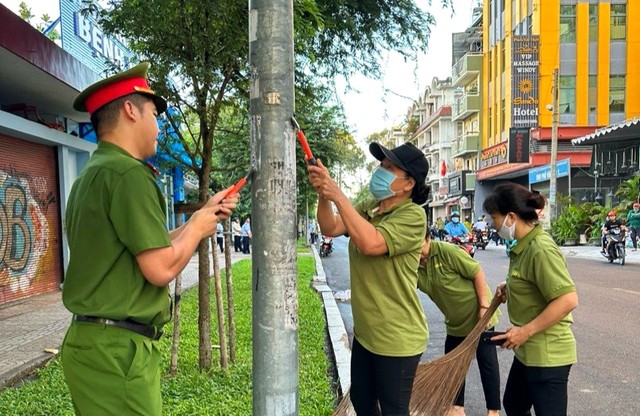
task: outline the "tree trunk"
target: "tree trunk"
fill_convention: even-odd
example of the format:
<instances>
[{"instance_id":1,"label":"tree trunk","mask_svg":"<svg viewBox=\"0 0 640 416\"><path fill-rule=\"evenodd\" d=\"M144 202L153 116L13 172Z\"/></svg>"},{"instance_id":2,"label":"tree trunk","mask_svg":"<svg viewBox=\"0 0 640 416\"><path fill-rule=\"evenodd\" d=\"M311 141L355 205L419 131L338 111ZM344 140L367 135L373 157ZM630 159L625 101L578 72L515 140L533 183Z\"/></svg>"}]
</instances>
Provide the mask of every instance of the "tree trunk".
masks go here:
<instances>
[{"instance_id":1,"label":"tree trunk","mask_svg":"<svg viewBox=\"0 0 640 416\"><path fill-rule=\"evenodd\" d=\"M176 375L178 367L178 354L180 331L180 302L182 291L181 283L182 273L179 273L175 280L173 303L173 316L174 322L172 338L172 342L170 360L170 364L169 375ZM177 226L178 228L182 223L182 214L178 215Z\"/></svg>"},{"instance_id":2,"label":"tree trunk","mask_svg":"<svg viewBox=\"0 0 640 416\"><path fill-rule=\"evenodd\" d=\"M208 251L209 239L203 239L199 244L198 248L199 258L199 314L198 318L199 336L199 365L200 371L207 371L211 369L212 363L211 328L210 291L210 267Z\"/></svg>"},{"instance_id":3,"label":"tree trunk","mask_svg":"<svg viewBox=\"0 0 640 416\"><path fill-rule=\"evenodd\" d=\"M228 365L224 316L223 300L219 265L218 254L218 247L215 241L217 235L211 236L212 248L212 255L213 259L215 292L217 312L218 330L220 350L220 367L226 372Z\"/></svg>"},{"instance_id":4,"label":"tree trunk","mask_svg":"<svg viewBox=\"0 0 640 416\"><path fill-rule=\"evenodd\" d=\"M229 358L231 363L235 363L235 334L234 309L232 275L231 248L233 235L230 231L231 227L230 219L224 222L225 236L224 244L225 250L225 272L226 278L227 300L228 323L229 333Z\"/></svg>"}]
</instances>

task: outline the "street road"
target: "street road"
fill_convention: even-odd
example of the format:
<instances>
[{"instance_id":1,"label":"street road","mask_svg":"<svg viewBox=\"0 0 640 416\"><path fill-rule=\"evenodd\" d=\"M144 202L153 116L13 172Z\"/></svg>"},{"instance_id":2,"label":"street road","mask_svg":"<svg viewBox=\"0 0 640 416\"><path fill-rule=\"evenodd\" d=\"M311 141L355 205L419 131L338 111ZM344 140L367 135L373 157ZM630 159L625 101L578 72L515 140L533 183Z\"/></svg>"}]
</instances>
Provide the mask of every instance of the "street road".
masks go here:
<instances>
[{"instance_id":1,"label":"street road","mask_svg":"<svg viewBox=\"0 0 640 416\"><path fill-rule=\"evenodd\" d=\"M605 415L640 415L640 403L637 399L640 389L640 360L637 355L640 350L640 253L631 253L627 265L608 264L604 258L598 259L568 257L567 261L572 276L577 286L580 304L574 315L573 329L578 345L578 363L572 367L569 384L569 414L574 416ZM347 237L334 238L334 252L322 261L329 285L333 290L351 340L353 325L350 302ZM442 355L445 336L443 316L425 295L420 294L429 325L430 339L423 361L430 361ZM492 291L505 278L508 267L508 259L502 246L497 247L492 244L484 251L478 251L475 257L483 267ZM486 414L483 395L476 362L473 360L467 380L465 409L467 416L482 416ZM512 351L498 349L501 372L502 395L513 357ZM505 329L510 325L505 304L497 330Z\"/></svg>"}]
</instances>

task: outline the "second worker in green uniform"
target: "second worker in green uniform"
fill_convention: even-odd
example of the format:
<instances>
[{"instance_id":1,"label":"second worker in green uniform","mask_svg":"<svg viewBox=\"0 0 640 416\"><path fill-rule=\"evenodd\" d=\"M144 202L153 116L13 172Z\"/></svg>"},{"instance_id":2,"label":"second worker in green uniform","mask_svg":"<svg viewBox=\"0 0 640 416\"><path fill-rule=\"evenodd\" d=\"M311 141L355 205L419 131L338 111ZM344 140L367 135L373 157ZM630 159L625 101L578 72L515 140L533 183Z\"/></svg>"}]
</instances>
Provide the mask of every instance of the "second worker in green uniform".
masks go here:
<instances>
[{"instance_id":1,"label":"second worker in green uniform","mask_svg":"<svg viewBox=\"0 0 640 416\"><path fill-rule=\"evenodd\" d=\"M471 258L467 252L460 247L446 242L433 241L427 231L424 241L418 273L418 288L429 296L444 315L446 326L445 354L461 344L490 305L492 296L483 271L478 262ZM476 354L486 402L487 416L498 416L501 408L500 393L500 380L499 365L495 346L480 342L477 348ZM465 388L464 383L453 405L446 416L464 416L464 392ZM499 311L496 311L489 324L489 331L493 331L498 321Z\"/></svg>"}]
</instances>

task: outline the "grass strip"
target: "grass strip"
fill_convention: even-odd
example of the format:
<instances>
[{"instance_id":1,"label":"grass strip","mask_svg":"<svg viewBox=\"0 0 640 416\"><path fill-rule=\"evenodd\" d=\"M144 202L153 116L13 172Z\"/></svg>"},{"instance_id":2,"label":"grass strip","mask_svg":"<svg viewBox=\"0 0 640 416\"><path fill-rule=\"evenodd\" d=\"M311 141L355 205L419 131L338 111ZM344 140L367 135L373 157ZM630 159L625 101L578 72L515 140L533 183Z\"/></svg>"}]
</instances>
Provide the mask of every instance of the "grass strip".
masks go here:
<instances>
[{"instance_id":1,"label":"grass strip","mask_svg":"<svg viewBox=\"0 0 640 416\"><path fill-rule=\"evenodd\" d=\"M177 415L246 416L252 414L252 390L251 297L251 260L242 260L233 266L234 295L236 324L236 364L231 364L226 374L218 366L220 353L215 349L213 353L214 367L208 374L199 372L198 365L197 289L186 291L182 297L182 319L178 374L173 377L165 377L162 384L163 404L163 415ZM326 327L323 307L320 297L309 285L314 273L314 258L306 256L298 257L299 371L299 414L305 416L331 415L335 404L331 372L331 365L326 349ZM50 416L54 415L67 416L75 415L64 379L59 358L55 358L47 366L36 373L33 381L26 382L20 386L6 389L0 393L0 415ZM169 366L170 336L165 336L161 341L161 348L164 352L163 364L165 372ZM212 315L213 345L218 344L216 318ZM167 324L164 329L166 334L172 334L172 324ZM214 305L211 312L215 313Z\"/></svg>"}]
</instances>

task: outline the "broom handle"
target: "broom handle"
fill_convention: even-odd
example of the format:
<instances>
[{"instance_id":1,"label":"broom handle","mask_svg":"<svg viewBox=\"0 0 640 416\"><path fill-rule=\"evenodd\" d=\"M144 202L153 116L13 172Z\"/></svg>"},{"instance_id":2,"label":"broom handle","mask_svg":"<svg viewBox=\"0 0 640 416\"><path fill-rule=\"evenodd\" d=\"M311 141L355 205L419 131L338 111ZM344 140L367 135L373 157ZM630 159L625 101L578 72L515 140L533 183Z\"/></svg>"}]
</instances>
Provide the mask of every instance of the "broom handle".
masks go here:
<instances>
[{"instance_id":1,"label":"broom handle","mask_svg":"<svg viewBox=\"0 0 640 416\"><path fill-rule=\"evenodd\" d=\"M481 333L485 331L487 325L490 321L498 308L502 302L500 296L494 296L492 301L487 311L477 323L472 330L467 336L473 338L479 337Z\"/></svg>"}]
</instances>

